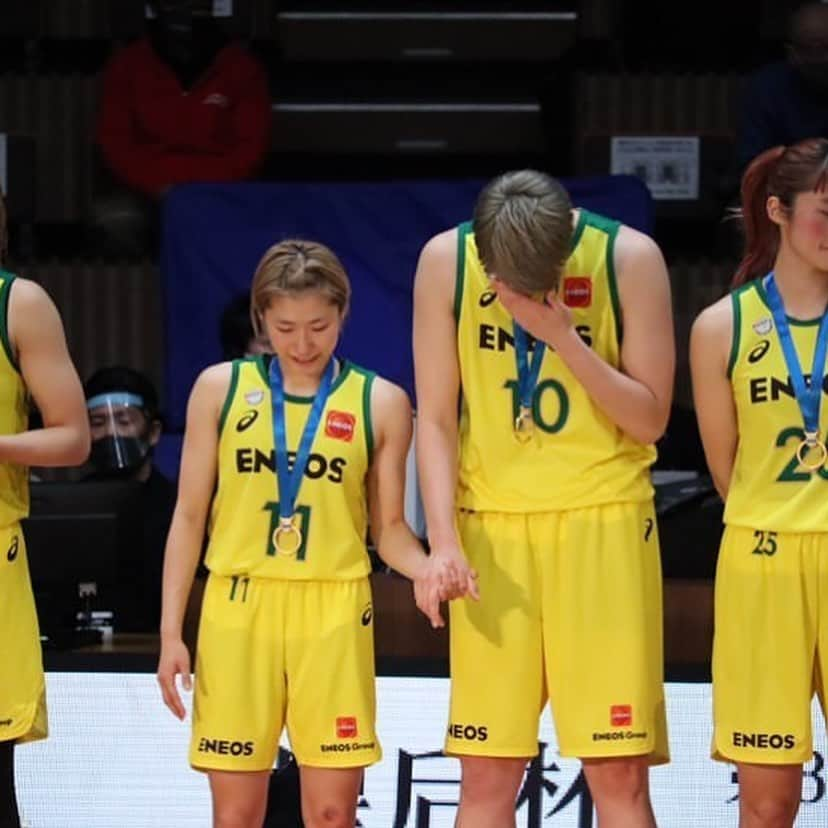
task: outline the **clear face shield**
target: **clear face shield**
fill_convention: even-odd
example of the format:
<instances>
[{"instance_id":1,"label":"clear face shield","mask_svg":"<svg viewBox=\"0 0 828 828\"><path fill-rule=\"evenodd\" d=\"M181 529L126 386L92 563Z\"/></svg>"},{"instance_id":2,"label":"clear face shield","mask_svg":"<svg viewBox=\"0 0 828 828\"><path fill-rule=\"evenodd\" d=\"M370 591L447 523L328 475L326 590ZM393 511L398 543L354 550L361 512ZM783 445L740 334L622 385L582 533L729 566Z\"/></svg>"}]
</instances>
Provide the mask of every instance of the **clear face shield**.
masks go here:
<instances>
[{"instance_id":1,"label":"clear face shield","mask_svg":"<svg viewBox=\"0 0 828 828\"><path fill-rule=\"evenodd\" d=\"M115 476L126 476L138 470L150 454L150 421L147 415L143 398L135 394L124 392L105 392L87 400L91 437L90 461L98 472Z\"/></svg>"}]
</instances>

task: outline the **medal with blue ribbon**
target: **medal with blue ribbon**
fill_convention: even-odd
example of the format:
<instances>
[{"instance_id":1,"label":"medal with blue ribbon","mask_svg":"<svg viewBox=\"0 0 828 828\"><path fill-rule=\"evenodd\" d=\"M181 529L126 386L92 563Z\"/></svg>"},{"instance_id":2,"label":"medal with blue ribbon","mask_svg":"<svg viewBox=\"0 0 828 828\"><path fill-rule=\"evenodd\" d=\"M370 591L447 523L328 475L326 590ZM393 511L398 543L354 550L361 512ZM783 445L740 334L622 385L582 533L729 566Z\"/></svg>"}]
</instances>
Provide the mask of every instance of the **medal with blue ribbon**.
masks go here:
<instances>
[{"instance_id":1,"label":"medal with blue ribbon","mask_svg":"<svg viewBox=\"0 0 828 828\"><path fill-rule=\"evenodd\" d=\"M289 464L287 443L284 380L278 358L274 356L270 361L269 376L272 398L274 440L279 498L279 523L272 536L273 546L278 553L288 557L294 557L301 547L303 540L302 530L295 523L296 502L312 447L332 385L335 371L335 362L332 357L327 365L316 393L301 437L292 469Z\"/></svg>"},{"instance_id":2,"label":"medal with blue ribbon","mask_svg":"<svg viewBox=\"0 0 828 828\"><path fill-rule=\"evenodd\" d=\"M526 442L531 438L534 431L534 421L532 409L532 400L539 376L546 348L545 343L535 341L530 362L529 355L529 338L526 332L518 323L514 322L514 338L518 380L519 409L514 424L514 433L519 442Z\"/></svg>"},{"instance_id":3,"label":"medal with blue ribbon","mask_svg":"<svg viewBox=\"0 0 828 828\"><path fill-rule=\"evenodd\" d=\"M789 374L795 397L803 418L805 436L797 449L796 456L801 467L812 472L822 468L828 458L828 450L819 432L819 424L823 382L825 377L825 363L828 350L828 308L821 318L814 353L814 358L809 383L804 377L785 311L783 301L772 271L765 279L764 286Z\"/></svg>"}]
</instances>

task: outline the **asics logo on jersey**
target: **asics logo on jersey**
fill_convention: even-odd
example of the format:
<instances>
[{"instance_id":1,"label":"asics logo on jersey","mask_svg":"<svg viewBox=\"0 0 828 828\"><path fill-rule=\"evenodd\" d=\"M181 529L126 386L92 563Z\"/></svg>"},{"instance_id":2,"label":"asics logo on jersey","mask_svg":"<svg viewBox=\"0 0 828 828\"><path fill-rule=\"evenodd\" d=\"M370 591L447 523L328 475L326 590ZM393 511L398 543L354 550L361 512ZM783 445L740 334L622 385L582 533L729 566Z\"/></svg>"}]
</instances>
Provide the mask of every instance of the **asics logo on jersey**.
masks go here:
<instances>
[{"instance_id":1,"label":"asics logo on jersey","mask_svg":"<svg viewBox=\"0 0 828 828\"><path fill-rule=\"evenodd\" d=\"M318 453L312 453L309 457L305 470L305 476L310 479L315 480L326 477L329 482L341 484L347 463L347 459L340 457L328 458ZM275 451L267 453L251 447L244 447L236 449L236 471L240 474L260 474L264 468L270 472L275 473L276 466ZM288 462L291 470L296 457L296 452L288 452Z\"/></svg>"},{"instance_id":2,"label":"asics logo on jersey","mask_svg":"<svg viewBox=\"0 0 828 828\"><path fill-rule=\"evenodd\" d=\"M8 719L0 720L0 727L9 727L13 724L13 719L9 718Z\"/></svg>"},{"instance_id":3,"label":"asics logo on jersey","mask_svg":"<svg viewBox=\"0 0 828 828\"><path fill-rule=\"evenodd\" d=\"M371 605L368 605L362 613L361 618L361 622L363 626L368 626L371 622L373 614Z\"/></svg>"},{"instance_id":4,"label":"asics logo on jersey","mask_svg":"<svg viewBox=\"0 0 828 828\"><path fill-rule=\"evenodd\" d=\"M795 395L790 377L782 378L769 376L750 378L749 389L750 402L753 404L778 401L784 397L795 400ZM828 375L823 381L822 388L823 394L828 393ZM805 373L805 380L810 386L810 375Z\"/></svg>"},{"instance_id":5,"label":"asics logo on jersey","mask_svg":"<svg viewBox=\"0 0 828 828\"><path fill-rule=\"evenodd\" d=\"M258 411L252 410L245 412L236 424L236 431L241 433L247 430L259 417Z\"/></svg>"},{"instance_id":6,"label":"asics logo on jersey","mask_svg":"<svg viewBox=\"0 0 828 828\"><path fill-rule=\"evenodd\" d=\"M13 562L17 558L19 549L19 537L15 535L7 551L7 562Z\"/></svg>"},{"instance_id":7,"label":"asics logo on jersey","mask_svg":"<svg viewBox=\"0 0 828 828\"><path fill-rule=\"evenodd\" d=\"M766 354L770 347L770 340L762 340L755 346L750 351L747 358L749 363L752 364L758 363Z\"/></svg>"},{"instance_id":8,"label":"asics logo on jersey","mask_svg":"<svg viewBox=\"0 0 828 828\"><path fill-rule=\"evenodd\" d=\"M486 290L480 297L479 302L479 306L483 308L490 306L496 299L498 294L493 290Z\"/></svg>"}]
</instances>

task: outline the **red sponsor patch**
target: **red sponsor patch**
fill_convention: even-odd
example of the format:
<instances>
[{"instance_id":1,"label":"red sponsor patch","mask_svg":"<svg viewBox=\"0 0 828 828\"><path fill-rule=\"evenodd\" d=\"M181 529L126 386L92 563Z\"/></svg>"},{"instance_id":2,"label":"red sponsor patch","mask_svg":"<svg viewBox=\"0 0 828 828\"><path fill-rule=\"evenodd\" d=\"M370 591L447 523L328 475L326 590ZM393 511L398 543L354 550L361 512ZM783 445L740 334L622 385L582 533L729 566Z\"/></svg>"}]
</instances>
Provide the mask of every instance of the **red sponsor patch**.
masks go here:
<instances>
[{"instance_id":1,"label":"red sponsor patch","mask_svg":"<svg viewBox=\"0 0 828 828\"><path fill-rule=\"evenodd\" d=\"M358 737L357 717L336 717L336 734L338 739L349 739Z\"/></svg>"},{"instance_id":2,"label":"red sponsor patch","mask_svg":"<svg viewBox=\"0 0 828 828\"><path fill-rule=\"evenodd\" d=\"M569 307L590 307L592 300L592 283L590 277L566 277L564 281L563 296L565 305Z\"/></svg>"},{"instance_id":3,"label":"red sponsor patch","mask_svg":"<svg viewBox=\"0 0 828 828\"><path fill-rule=\"evenodd\" d=\"M614 727L627 727L632 725L632 705L610 705L610 724Z\"/></svg>"},{"instance_id":4,"label":"red sponsor patch","mask_svg":"<svg viewBox=\"0 0 828 828\"><path fill-rule=\"evenodd\" d=\"M341 440L347 442L352 441L356 425L356 417L350 413L332 410L328 412L325 427L325 434L333 439Z\"/></svg>"}]
</instances>

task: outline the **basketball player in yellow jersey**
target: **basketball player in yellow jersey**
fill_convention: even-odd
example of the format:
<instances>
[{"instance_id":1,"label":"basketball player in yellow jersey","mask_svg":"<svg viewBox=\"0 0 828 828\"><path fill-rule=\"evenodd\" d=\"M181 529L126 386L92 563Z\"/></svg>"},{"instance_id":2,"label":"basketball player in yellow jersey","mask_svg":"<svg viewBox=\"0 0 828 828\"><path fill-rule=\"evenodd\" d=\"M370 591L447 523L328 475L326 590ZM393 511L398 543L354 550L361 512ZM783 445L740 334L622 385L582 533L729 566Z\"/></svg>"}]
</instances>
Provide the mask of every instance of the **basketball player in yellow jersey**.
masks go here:
<instances>
[{"instance_id":1,"label":"basketball player in yellow jersey","mask_svg":"<svg viewBox=\"0 0 828 828\"><path fill-rule=\"evenodd\" d=\"M473 221L433 237L422 251L415 283L414 342L418 405L418 461L435 577L467 591L467 599L451 603L451 703L446 748L461 757L462 779L458 827L501 828L514 824L514 801L528 759L537 753L538 716L549 697L562 755L581 758L602 828L638 828L655 824L648 796L648 764L668 761L664 708L660 562L648 468L669 414L674 361L668 279L661 254L650 238L605 218L574 208L560 183L537 171L518 171L494 179L478 197Z\"/></svg>"},{"instance_id":2,"label":"basketball player in yellow jersey","mask_svg":"<svg viewBox=\"0 0 828 828\"><path fill-rule=\"evenodd\" d=\"M254 328L267 334L275 353L207 368L195 384L189 404L178 499L166 551L159 674L164 700L178 717L185 715L175 684L176 673L189 682L190 660L181 638L182 620L209 512L208 582L200 621L190 764L209 773L216 827L260 826L265 812L268 780L285 724L300 768L303 818L306 827L353 826L363 768L381 758L374 727L375 711L372 609L365 542L368 522L380 555L393 568L415 580L416 599L434 625L441 625L438 602L443 595L427 573L431 564L403 518L404 465L412 428L410 404L403 390L350 363L333 357L351 291L342 265L330 250L313 242L285 241L267 251L254 276L251 293Z\"/></svg>"},{"instance_id":3,"label":"basketball player in yellow jersey","mask_svg":"<svg viewBox=\"0 0 828 828\"><path fill-rule=\"evenodd\" d=\"M45 688L37 617L32 593L20 520L28 515L28 466L75 466L85 461L89 450L89 430L81 384L68 353L59 316L51 300L37 284L11 275L0 266L0 464L0 828L18 828L19 819L14 788L13 752L15 744L45 738L47 731ZM29 398L33 399L43 416L43 429L28 430ZM0 198L0 264L5 259L5 212ZM55 549L56 556L66 551Z\"/></svg>"},{"instance_id":4,"label":"basketball player in yellow jersey","mask_svg":"<svg viewBox=\"0 0 828 828\"><path fill-rule=\"evenodd\" d=\"M828 140L814 139L766 151L752 162L742 179L742 212L745 229L745 253L734 278L734 292L704 311L695 322L691 337L691 364L697 414L708 464L719 493L725 500L725 528L717 565L713 660L714 758L738 764L740 828L783 828L794 824L801 797L803 763L812 760L811 701L816 691L825 710L824 682L828 672L828 474L825 445L828 416L824 404L828 322Z\"/></svg>"}]
</instances>

